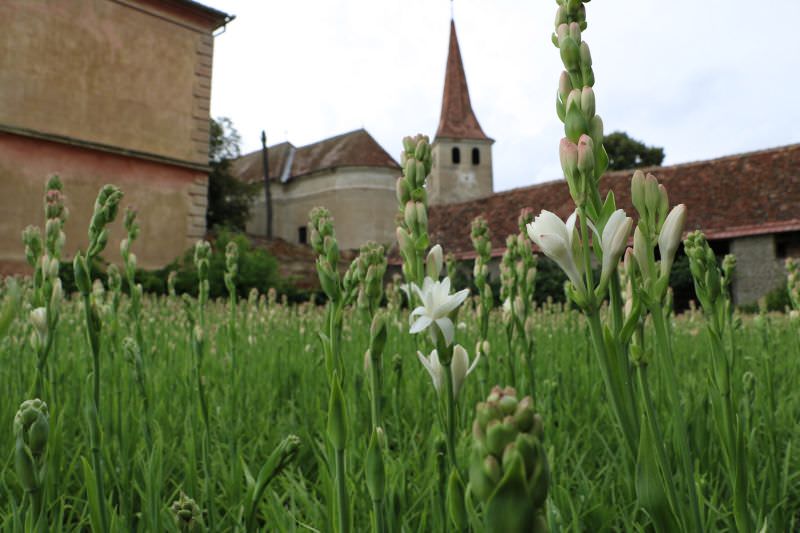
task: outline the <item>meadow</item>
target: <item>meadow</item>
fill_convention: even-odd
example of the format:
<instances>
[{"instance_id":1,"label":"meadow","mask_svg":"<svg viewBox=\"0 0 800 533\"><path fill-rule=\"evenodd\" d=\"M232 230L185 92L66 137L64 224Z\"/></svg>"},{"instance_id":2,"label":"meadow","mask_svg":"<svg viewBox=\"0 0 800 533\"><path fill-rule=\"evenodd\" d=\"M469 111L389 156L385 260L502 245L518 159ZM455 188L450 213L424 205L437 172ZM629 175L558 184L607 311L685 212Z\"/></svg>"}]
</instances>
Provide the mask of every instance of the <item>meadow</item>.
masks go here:
<instances>
[{"instance_id":1,"label":"meadow","mask_svg":"<svg viewBox=\"0 0 800 533\"><path fill-rule=\"evenodd\" d=\"M129 300L124 297L116 317L103 315L112 324L102 342L102 422L107 496L114 510L112 530L164 531L176 528L169 507L182 491L196 498L204 510L214 507L218 531L234 531L241 526L248 487L245 467L255 476L276 445L290 433L300 440L294 459L268 487L259 509L259 526L268 531L329 531L333 526L327 503L334 493L325 450L328 394L323 359L317 335L325 316L322 308L310 305L286 306L262 296L238 303L234 344L226 329L230 309L225 300L211 302L208 309L208 353L202 371L209 406L210 446L207 473L200 465L200 436L204 433L193 370L189 323L179 297L145 297L142 316L144 382L151 406L146 410L137 383L137 367L123 351L120 340L136 333L128 315ZM547 513L553 531L641 530L633 481L593 357L586 323L577 311L547 305L534 311L536 347L530 362L505 349L502 310L492 313L490 342L497 348L482 358L460 394L458 452L460 462L469 456L469 430L475 403L485 397L491 385L511 383L510 371L520 392L532 395L545 425L545 444L551 475ZM785 522L768 531L796 530L800 500L797 418L800 407L797 379L800 363L797 322L782 313L744 317L734 336L743 372L738 373L750 453L746 471L758 507L771 516L783 514ZM429 377L415 356L418 344L408 333L407 309L392 310L384 360L386 508L391 531L442 531L438 508L439 488L436 451L437 399ZM90 456L86 411L89 396L84 393L92 366L78 301L65 302L51 359L46 397L51 412L43 493L50 531L90 531L91 515L81 458ZM707 393L709 358L703 316L691 311L671 320L681 391L697 457L697 481L708 510L708 530L726 530L731 501ZM32 326L17 319L0 346L0 382L4 391L0 422L5 459L0 467L0 522L4 531L25 531L24 497L14 470L12 424L18 398L26 398L35 379L35 357L29 342ZM364 368L364 348L369 342L369 326L355 309L344 320L345 386L350 435L347 456L354 531L369 530L371 502L363 470L370 431L369 377ZM460 314L464 345L474 345L476 314L470 303ZM656 363L651 374L656 398L664 393L663 374ZM205 475L212 479L213 506L202 500ZM778 468L779 490L770 485L771 469ZM98 298L111 314L110 293ZM145 438L144 425L150 426L151 443Z\"/></svg>"},{"instance_id":2,"label":"meadow","mask_svg":"<svg viewBox=\"0 0 800 533\"><path fill-rule=\"evenodd\" d=\"M402 274L387 285L387 249L367 242L349 265L342 260L331 215L324 207L311 210L308 227L324 304L288 305L271 292L239 298L241 251L235 239L216 251L204 240L193 247L193 293L176 294L176 274L169 277L167 297L144 294L135 253L140 228L135 210L124 210L120 265L101 263L124 193L110 184L100 190L88 230L88 245L62 264L68 203L59 177L49 178L44 197L45 226L25 228L22 239L32 276L24 281L6 279L0 291L0 449L0 530L12 532L111 531L319 531L539 533L569 531L735 531L740 533L800 531L800 388L800 263L788 260L787 290L793 312L744 315L735 308L730 292L736 265L734 256L717 257L700 231L685 233L686 205L671 205L667 189L653 175L637 170L631 180L632 216L617 208L613 192L601 198L599 180L610 164L603 143L603 121L596 112L592 58L582 32L587 29L585 0L559 0L552 40L563 62L555 108L565 127L558 154L575 211L564 220L548 210L519 212L519 234L491 236L487 220L462 221L474 244L473 291L455 286L457 262L429 237L426 180L433 165L430 140L424 135L403 138L398 184L397 253ZM698 306L676 316L669 281L678 249L686 255ZM563 273L565 304L535 301L539 255L547 256ZM210 299L209 271L224 264L225 297ZM493 238L506 240L499 264L491 255ZM66 294L65 273L77 289Z\"/></svg>"}]
</instances>

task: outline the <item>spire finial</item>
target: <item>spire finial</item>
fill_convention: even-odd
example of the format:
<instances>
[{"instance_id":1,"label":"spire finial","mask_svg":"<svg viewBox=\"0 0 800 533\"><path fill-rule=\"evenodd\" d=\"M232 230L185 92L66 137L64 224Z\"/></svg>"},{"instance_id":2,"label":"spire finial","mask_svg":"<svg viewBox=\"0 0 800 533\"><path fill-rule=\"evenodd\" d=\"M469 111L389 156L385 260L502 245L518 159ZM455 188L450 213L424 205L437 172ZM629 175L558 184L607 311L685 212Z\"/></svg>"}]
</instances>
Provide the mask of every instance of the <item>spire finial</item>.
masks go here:
<instances>
[{"instance_id":1,"label":"spire finial","mask_svg":"<svg viewBox=\"0 0 800 533\"><path fill-rule=\"evenodd\" d=\"M451 20L454 19L454 0L450 0L451 14Z\"/></svg>"}]
</instances>

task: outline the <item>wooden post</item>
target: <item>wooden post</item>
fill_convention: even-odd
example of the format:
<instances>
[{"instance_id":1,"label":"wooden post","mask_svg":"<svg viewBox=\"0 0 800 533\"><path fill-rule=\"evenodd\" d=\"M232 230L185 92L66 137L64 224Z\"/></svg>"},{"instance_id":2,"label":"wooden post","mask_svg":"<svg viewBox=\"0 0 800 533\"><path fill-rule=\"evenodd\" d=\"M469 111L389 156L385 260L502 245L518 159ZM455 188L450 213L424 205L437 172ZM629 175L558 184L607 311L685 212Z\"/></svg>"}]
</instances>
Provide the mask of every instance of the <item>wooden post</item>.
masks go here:
<instances>
[{"instance_id":1,"label":"wooden post","mask_svg":"<svg viewBox=\"0 0 800 533\"><path fill-rule=\"evenodd\" d=\"M272 239L273 235L273 213L271 200L270 181L269 177L268 154L265 131L262 130L261 138L262 146L263 168L265 195L266 221L266 235L267 239Z\"/></svg>"}]
</instances>

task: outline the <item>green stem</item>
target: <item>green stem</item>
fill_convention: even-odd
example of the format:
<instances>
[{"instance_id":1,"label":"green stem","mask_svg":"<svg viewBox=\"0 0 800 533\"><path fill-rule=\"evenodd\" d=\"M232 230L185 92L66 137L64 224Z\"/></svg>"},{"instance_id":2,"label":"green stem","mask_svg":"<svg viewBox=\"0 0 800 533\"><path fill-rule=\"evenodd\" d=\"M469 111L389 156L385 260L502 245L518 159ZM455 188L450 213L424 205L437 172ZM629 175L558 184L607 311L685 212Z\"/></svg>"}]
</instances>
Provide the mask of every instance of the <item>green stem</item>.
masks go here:
<instances>
[{"instance_id":1,"label":"green stem","mask_svg":"<svg viewBox=\"0 0 800 533\"><path fill-rule=\"evenodd\" d=\"M382 366L380 358L372 358L370 362L371 374L371 406L372 428L382 427L382 409L381 405L382 383Z\"/></svg>"},{"instance_id":2,"label":"green stem","mask_svg":"<svg viewBox=\"0 0 800 533\"><path fill-rule=\"evenodd\" d=\"M447 427L445 432L446 438L447 451L452 467L458 471L458 466L456 458L455 440L456 428L455 403L452 375L452 371L451 364L442 365L444 369L445 393L446 417L445 422Z\"/></svg>"},{"instance_id":3,"label":"green stem","mask_svg":"<svg viewBox=\"0 0 800 533\"><path fill-rule=\"evenodd\" d=\"M670 506L679 523L683 524L683 513L679 512L680 501L672 472L673 471L664 448L664 436L656 417L656 413L647 377L647 368L644 364L637 366L637 375L639 387L641 395L643 412L654 438L653 446L656 458L659 464L662 476L662 482L667 490Z\"/></svg>"},{"instance_id":4,"label":"green stem","mask_svg":"<svg viewBox=\"0 0 800 533\"><path fill-rule=\"evenodd\" d=\"M373 511L375 519L375 533L385 533L386 529L385 519L383 509L383 502L379 500L373 500Z\"/></svg>"},{"instance_id":5,"label":"green stem","mask_svg":"<svg viewBox=\"0 0 800 533\"><path fill-rule=\"evenodd\" d=\"M100 510L102 533L109 531L108 523L108 514L103 483L103 475L101 449L100 414L100 367L99 324L95 324L95 320L92 314L90 294L83 294L84 314L89 342L93 358L93 395L91 399L93 407L90 436L90 445L92 449L92 460L96 481Z\"/></svg>"},{"instance_id":6,"label":"green stem","mask_svg":"<svg viewBox=\"0 0 800 533\"><path fill-rule=\"evenodd\" d=\"M637 455L638 437L636 427L632 422L631 413L632 406L624 404L620 393L620 384L613 376L609 356L607 352L603 336L602 329L598 312L594 311L586 314L589 323L591 335L607 392L611 401L612 407L622 431L624 439L631 457L634 461Z\"/></svg>"},{"instance_id":7,"label":"green stem","mask_svg":"<svg viewBox=\"0 0 800 533\"><path fill-rule=\"evenodd\" d=\"M666 324L663 314L663 307L659 304L654 304L650 309L656 336L657 344L663 358L661 369L666 372L665 380L672 410L673 424L677 432L676 436L683 474L684 481L691 509L692 525L692 530L698 532L703 530L698 496L694 477L693 460L689 443L688 432L677 386L678 381L670 339L667 333Z\"/></svg>"},{"instance_id":8,"label":"green stem","mask_svg":"<svg viewBox=\"0 0 800 533\"><path fill-rule=\"evenodd\" d=\"M338 522L338 533L349 533L349 505L346 487L345 450L342 449L335 452L336 487L338 510L337 520Z\"/></svg>"}]
</instances>

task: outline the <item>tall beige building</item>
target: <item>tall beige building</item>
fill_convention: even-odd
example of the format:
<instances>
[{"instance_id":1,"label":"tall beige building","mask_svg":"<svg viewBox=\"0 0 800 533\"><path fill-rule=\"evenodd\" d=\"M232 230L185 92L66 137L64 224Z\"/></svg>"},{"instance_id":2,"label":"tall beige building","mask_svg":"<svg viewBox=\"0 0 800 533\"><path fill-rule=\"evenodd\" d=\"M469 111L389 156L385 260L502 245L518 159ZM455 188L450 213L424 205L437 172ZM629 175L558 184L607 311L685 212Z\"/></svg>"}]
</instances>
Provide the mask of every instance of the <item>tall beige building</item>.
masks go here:
<instances>
[{"instance_id":1,"label":"tall beige building","mask_svg":"<svg viewBox=\"0 0 800 533\"><path fill-rule=\"evenodd\" d=\"M494 141L485 134L478 121L472 108L454 23L451 19L449 47L440 120L432 147L433 165L431 174L428 180L429 203L433 205L454 203L490 196L493 192L492 147Z\"/></svg>"},{"instance_id":2,"label":"tall beige building","mask_svg":"<svg viewBox=\"0 0 800 533\"><path fill-rule=\"evenodd\" d=\"M0 243L0 272L15 272L26 268L21 232L27 225L43 223L42 197L49 174L59 174L62 180L70 216L65 226L67 255L86 246L88 225L97 191L106 183L117 184L125 194L122 207L135 206L139 212L141 236L134 246L141 267L160 267L174 259L206 232L209 118L214 32L233 18L228 15L190 0L1 0L0 5ZM119 220L112 227L105 259L118 261L117 243L125 233Z\"/></svg>"}]
</instances>

